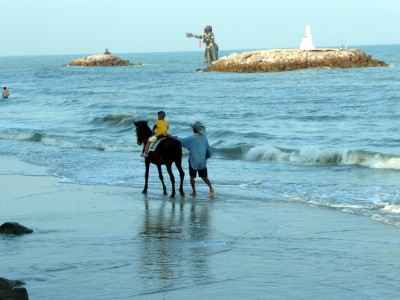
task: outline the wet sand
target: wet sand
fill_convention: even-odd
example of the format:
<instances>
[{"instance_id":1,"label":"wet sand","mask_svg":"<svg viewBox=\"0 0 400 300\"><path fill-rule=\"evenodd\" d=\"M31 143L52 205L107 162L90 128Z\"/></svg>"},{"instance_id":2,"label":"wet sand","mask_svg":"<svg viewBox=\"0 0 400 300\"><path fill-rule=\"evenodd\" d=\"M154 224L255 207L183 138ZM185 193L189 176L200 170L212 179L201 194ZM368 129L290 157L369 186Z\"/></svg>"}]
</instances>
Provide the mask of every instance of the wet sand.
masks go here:
<instances>
[{"instance_id":1,"label":"wet sand","mask_svg":"<svg viewBox=\"0 0 400 300\"><path fill-rule=\"evenodd\" d=\"M0 277L25 280L31 299L114 299L341 299L397 299L400 292L398 273L400 265L400 252L399 229L373 221L369 218L344 213L337 210L310 206L305 204L237 198L217 188L218 195L212 200L208 199L204 188L199 191L200 197L171 200L162 196L159 187L152 187L149 197L141 196L139 187L127 188L100 186L85 186L61 183L57 178L44 176L45 171L4 156L0 161L0 184L2 192L0 200L0 222L15 221L34 229L34 234L21 237L0 237Z\"/></svg>"}]
</instances>

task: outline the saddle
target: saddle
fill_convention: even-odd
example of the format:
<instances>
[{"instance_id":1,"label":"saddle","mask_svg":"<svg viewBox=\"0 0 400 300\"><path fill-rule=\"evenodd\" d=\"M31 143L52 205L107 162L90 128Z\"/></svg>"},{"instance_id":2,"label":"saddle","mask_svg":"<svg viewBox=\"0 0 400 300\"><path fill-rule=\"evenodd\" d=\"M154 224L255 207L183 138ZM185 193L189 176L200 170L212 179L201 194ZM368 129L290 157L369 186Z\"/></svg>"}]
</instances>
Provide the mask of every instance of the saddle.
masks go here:
<instances>
[{"instance_id":1,"label":"saddle","mask_svg":"<svg viewBox=\"0 0 400 300\"><path fill-rule=\"evenodd\" d=\"M149 152L152 152L156 150L158 145L164 140L168 138L167 137L164 137L157 139L158 140L153 143L151 145L150 143Z\"/></svg>"}]
</instances>

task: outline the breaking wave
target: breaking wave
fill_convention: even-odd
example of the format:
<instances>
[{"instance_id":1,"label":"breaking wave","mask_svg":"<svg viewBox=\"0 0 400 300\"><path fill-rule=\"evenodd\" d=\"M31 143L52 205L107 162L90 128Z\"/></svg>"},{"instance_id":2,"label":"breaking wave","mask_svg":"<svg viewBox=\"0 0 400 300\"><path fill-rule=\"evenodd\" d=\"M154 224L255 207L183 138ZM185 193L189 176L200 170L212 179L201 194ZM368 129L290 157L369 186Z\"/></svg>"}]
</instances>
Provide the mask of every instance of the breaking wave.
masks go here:
<instances>
[{"instance_id":1,"label":"breaking wave","mask_svg":"<svg viewBox=\"0 0 400 300\"><path fill-rule=\"evenodd\" d=\"M394 214L400 214L400 205L398 204L383 203L380 207L380 210L385 213Z\"/></svg>"},{"instance_id":2,"label":"breaking wave","mask_svg":"<svg viewBox=\"0 0 400 300\"><path fill-rule=\"evenodd\" d=\"M221 158L226 159L253 161L264 161L310 165L333 166L357 166L375 169L379 169L400 170L400 155L361 150L328 150L312 148L296 149L268 146L253 146L249 144L242 143L226 146L221 142L213 145L213 153ZM92 140L89 138L84 139L71 136L57 135L51 135L38 131L23 132L18 130L8 130L0 133L0 140L10 140L34 143L63 148L73 148L112 152L131 152L137 150L134 143L130 144L123 143L115 144ZM101 119L105 122L110 122L113 124L117 124L133 122L133 117L128 115L109 115Z\"/></svg>"},{"instance_id":3,"label":"breaking wave","mask_svg":"<svg viewBox=\"0 0 400 300\"><path fill-rule=\"evenodd\" d=\"M79 149L85 149L98 151L115 152L130 152L134 151L134 144L131 145L115 144L110 145L101 143L92 142L76 139L72 137L57 135L49 135L45 133L39 132L27 132L9 131L4 132L0 132L0 140L5 140L21 142L39 143L46 146L50 146L62 148Z\"/></svg>"},{"instance_id":4,"label":"breaking wave","mask_svg":"<svg viewBox=\"0 0 400 300\"><path fill-rule=\"evenodd\" d=\"M13 140L18 141L37 142L41 142L44 138L46 136L44 133L38 132L0 132L0 140Z\"/></svg>"},{"instance_id":5,"label":"breaking wave","mask_svg":"<svg viewBox=\"0 0 400 300\"><path fill-rule=\"evenodd\" d=\"M301 150L267 146L260 146L252 147L249 145L241 144L230 147L214 149L215 153L227 158L234 159L240 159L252 161L286 162L291 163L315 165L351 165L365 167L373 169L385 169L400 170L400 155L390 154L361 150L344 150L340 151L336 150L328 151L330 150L304 149Z\"/></svg>"},{"instance_id":6,"label":"breaking wave","mask_svg":"<svg viewBox=\"0 0 400 300\"><path fill-rule=\"evenodd\" d=\"M129 114L109 114L102 117L97 117L92 120L92 123L99 124L105 124L111 126L124 126L133 127L134 122L135 120L133 115Z\"/></svg>"},{"instance_id":7,"label":"breaking wave","mask_svg":"<svg viewBox=\"0 0 400 300\"><path fill-rule=\"evenodd\" d=\"M251 148L251 146L246 144L239 144L234 146L228 147L218 147L214 144L212 151L222 156L223 157L230 159L241 159L248 153Z\"/></svg>"},{"instance_id":8,"label":"breaking wave","mask_svg":"<svg viewBox=\"0 0 400 300\"><path fill-rule=\"evenodd\" d=\"M301 150L280 148L262 147L254 147L247 152L244 157L246 160L257 161L268 161L289 162L322 165L353 165L377 169L389 169L400 170L400 155L393 155L376 152L360 150L327 151L322 151L309 149Z\"/></svg>"}]
</instances>

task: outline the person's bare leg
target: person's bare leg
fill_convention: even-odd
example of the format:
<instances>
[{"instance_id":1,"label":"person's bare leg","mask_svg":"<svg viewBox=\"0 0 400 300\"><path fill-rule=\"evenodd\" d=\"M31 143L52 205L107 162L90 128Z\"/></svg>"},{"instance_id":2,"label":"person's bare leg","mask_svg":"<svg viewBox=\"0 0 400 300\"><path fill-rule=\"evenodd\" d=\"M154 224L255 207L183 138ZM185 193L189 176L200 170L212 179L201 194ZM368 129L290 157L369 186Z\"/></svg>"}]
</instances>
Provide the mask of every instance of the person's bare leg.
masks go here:
<instances>
[{"instance_id":1,"label":"person's bare leg","mask_svg":"<svg viewBox=\"0 0 400 300\"><path fill-rule=\"evenodd\" d=\"M210 181L208 178L209 177L202 177L202 180L206 183L209 188L209 194L212 195L214 194L214 190Z\"/></svg>"},{"instance_id":2,"label":"person's bare leg","mask_svg":"<svg viewBox=\"0 0 400 300\"><path fill-rule=\"evenodd\" d=\"M150 144L150 142L147 142L144 148L143 155L145 157L149 156L148 155Z\"/></svg>"},{"instance_id":3,"label":"person's bare leg","mask_svg":"<svg viewBox=\"0 0 400 300\"><path fill-rule=\"evenodd\" d=\"M192 196L196 196L195 180L194 176L193 178L192 176L190 179L190 182L192 190Z\"/></svg>"}]
</instances>

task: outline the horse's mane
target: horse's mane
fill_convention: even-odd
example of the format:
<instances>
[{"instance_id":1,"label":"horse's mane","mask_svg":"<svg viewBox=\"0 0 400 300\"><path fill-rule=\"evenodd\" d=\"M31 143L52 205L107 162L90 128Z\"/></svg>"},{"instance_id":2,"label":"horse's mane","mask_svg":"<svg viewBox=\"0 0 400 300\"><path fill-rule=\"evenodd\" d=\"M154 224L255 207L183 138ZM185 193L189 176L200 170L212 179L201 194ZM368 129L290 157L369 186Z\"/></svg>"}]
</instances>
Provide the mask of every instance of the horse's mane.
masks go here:
<instances>
[{"instance_id":1,"label":"horse's mane","mask_svg":"<svg viewBox=\"0 0 400 300\"><path fill-rule=\"evenodd\" d=\"M147 139L152 135L152 131L148 125L147 121L146 121L140 120L142 121L135 121L134 124L136 128L137 140L139 145L143 143L147 143Z\"/></svg>"},{"instance_id":2,"label":"horse's mane","mask_svg":"<svg viewBox=\"0 0 400 300\"><path fill-rule=\"evenodd\" d=\"M140 121L136 121L135 124L136 127L141 129L147 132L144 133L150 133L151 135L152 130L150 128L147 121L141 120Z\"/></svg>"}]
</instances>

